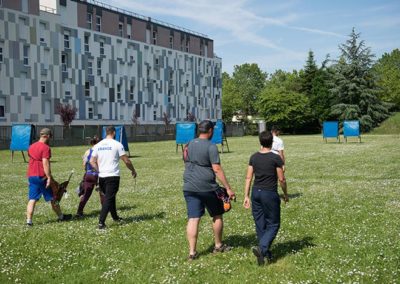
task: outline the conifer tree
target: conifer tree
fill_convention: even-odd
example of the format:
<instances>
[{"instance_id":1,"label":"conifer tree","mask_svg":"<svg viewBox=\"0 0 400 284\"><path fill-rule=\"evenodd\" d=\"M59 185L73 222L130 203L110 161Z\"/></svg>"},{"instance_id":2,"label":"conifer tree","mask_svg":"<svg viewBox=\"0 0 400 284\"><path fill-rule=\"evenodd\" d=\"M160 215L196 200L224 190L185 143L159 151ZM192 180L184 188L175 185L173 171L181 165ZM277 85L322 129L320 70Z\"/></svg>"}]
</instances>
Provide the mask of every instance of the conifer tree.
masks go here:
<instances>
[{"instance_id":1,"label":"conifer tree","mask_svg":"<svg viewBox=\"0 0 400 284\"><path fill-rule=\"evenodd\" d=\"M339 46L341 53L340 58L333 67L333 74L330 84L330 91L333 97L334 104L331 108L331 114L338 119L359 119L361 126L364 131L368 131L377 125L383 120L388 117L389 113L387 106L381 102L378 96L378 90L374 76L370 73L374 55L371 53L370 48L365 46L365 42L360 39L360 34L355 32L354 27L348 40Z\"/></svg>"}]
</instances>

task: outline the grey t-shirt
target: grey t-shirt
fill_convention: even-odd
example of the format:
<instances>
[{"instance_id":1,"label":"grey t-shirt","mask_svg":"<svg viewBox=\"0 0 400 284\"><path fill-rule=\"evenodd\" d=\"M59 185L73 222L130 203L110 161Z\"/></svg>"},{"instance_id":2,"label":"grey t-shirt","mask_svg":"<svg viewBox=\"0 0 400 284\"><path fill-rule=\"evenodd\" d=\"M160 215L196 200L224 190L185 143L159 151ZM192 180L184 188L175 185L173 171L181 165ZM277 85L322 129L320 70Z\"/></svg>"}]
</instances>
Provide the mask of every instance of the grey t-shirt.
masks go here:
<instances>
[{"instance_id":1,"label":"grey t-shirt","mask_svg":"<svg viewBox=\"0 0 400 284\"><path fill-rule=\"evenodd\" d=\"M183 177L184 183L183 191L200 192L207 192L216 190L218 187L216 180L216 176L212 168L212 164L220 164L220 160L217 146L208 140L198 138L191 141L188 146L188 160L185 164L185 169Z\"/></svg>"}]
</instances>

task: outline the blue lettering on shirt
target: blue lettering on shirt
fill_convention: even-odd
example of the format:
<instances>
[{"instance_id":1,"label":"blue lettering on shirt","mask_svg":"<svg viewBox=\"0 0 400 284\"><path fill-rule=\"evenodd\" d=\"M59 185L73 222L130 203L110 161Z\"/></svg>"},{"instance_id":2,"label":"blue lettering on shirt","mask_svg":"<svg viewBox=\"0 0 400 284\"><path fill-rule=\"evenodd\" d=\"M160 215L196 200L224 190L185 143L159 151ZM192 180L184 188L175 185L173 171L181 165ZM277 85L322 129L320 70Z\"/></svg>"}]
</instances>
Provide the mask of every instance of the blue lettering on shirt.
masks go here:
<instances>
[{"instance_id":1,"label":"blue lettering on shirt","mask_svg":"<svg viewBox=\"0 0 400 284\"><path fill-rule=\"evenodd\" d=\"M112 147L100 147L99 146L98 151L103 151L112 150Z\"/></svg>"}]
</instances>

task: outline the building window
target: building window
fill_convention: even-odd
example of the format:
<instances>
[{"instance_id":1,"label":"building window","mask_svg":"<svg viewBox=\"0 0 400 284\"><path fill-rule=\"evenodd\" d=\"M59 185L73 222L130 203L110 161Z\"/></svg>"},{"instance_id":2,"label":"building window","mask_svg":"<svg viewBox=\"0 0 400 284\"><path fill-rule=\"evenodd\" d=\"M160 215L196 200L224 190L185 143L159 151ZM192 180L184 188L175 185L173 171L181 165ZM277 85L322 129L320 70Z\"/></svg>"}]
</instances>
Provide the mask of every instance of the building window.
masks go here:
<instances>
[{"instance_id":1,"label":"building window","mask_svg":"<svg viewBox=\"0 0 400 284\"><path fill-rule=\"evenodd\" d=\"M24 46L23 49L23 64L26 66L30 65L29 64L29 46Z\"/></svg>"},{"instance_id":2,"label":"building window","mask_svg":"<svg viewBox=\"0 0 400 284\"><path fill-rule=\"evenodd\" d=\"M41 43L45 43L45 36L46 24L44 23L40 23L40 41Z\"/></svg>"},{"instance_id":3,"label":"building window","mask_svg":"<svg viewBox=\"0 0 400 284\"><path fill-rule=\"evenodd\" d=\"M104 42L102 41L100 41L100 55L104 55Z\"/></svg>"},{"instance_id":4,"label":"building window","mask_svg":"<svg viewBox=\"0 0 400 284\"><path fill-rule=\"evenodd\" d=\"M123 23L121 22L119 22L118 28L119 32L119 36L122 37L123 37Z\"/></svg>"},{"instance_id":5,"label":"building window","mask_svg":"<svg viewBox=\"0 0 400 284\"><path fill-rule=\"evenodd\" d=\"M127 38L130 39L131 38L132 30L132 25L131 24L127 24L127 29L126 34L127 32Z\"/></svg>"},{"instance_id":6,"label":"building window","mask_svg":"<svg viewBox=\"0 0 400 284\"><path fill-rule=\"evenodd\" d=\"M169 38L169 46L172 50L173 49L173 45L174 37L171 35Z\"/></svg>"},{"instance_id":7,"label":"building window","mask_svg":"<svg viewBox=\"0 0 400 284\"><path fill-rule=\"evenodd\" d=\"M3 3L3 2L4 1L0 0L0 7L2 7Z\"/></svg>"},{"instance_id":8,"label":"building window","mask_svg":"<svg viewBox=\"0 0 400 284\"><path fill-rule=\"evenodd\" d=\"M68 55L66 53L62 53L61 57L62 71L65 72L67 71L67 69Z\"/></svg>"},{"instance_id":9,"label":"building window","mask_svg":"<svg viewBox=\"0 0 400 284\"><path fill-rule=\"evenodd\" d=\"M157 57L155 60L155 65L159 65L159 59Z\"/></svg>"},{"instance_id":10,"label":"building window","mask_svg":"<svg viewBox=\"0 0 400 284\"><path fill-rule=\"evenodd\" d=\"M120 100L121 98L121 84L117 84L117 99Z\"/></svg>"},{"instance_id":11,"label":"building window","mask_svg":"<svg viewBox=\"0 0 400 284\"><path fill-rule=\"evenodd\" d=\"M88 60L87 64L88 62L88 75L93 75L93 62L90 60Z\"/></svg>"},{"instance_id":12,"label":"building window","mask_svg":"<svg viewBox=\"0 0 400 284\"><path fill-rule=\"evenodd\" d=\"M5 98L0 98L0 117L5 117Z\"/></svg>"},{"instance_id":13,"label":"building window","mask_svg":"<svg viewBox=\"0 0 400 284\"><path fill-rule=\"evenodd\" d=\"M84 38L84 50L85 52L89 52L89 35L85 35Z\"/></svg>"},{"instance_id":14,"label":"building window","mask_svg":"<svg viewBox=\"0 0 400 284\"><path fill-rule=\"evenodd\" d=\"M101 71L102 65L101 67L102 63L101 59L97 59L97 75L100 76L102 72Z\"/></svg>"},{"instance_id":15,"label":"building window","mask_svg":"<svg viewBox=\"0 0 400 284\"><path fill-rule=\"evenodd\" d=\"M198 102L198 105L201 105L201 98L199 96L198 100L197 104Z\"/></svg>"},{"instance_id":16,"label":"building window","mask_svg":"<svg viewBox=\"0 0 400 284\"><path fill-rule=\"evenodd\" d=\"M87 27L88 29L92 29L92 15L91 13L87 13Z\"/></svg>"},{"instance_id":17,"label":"building window","mask_svg":"<svg viewBox=\"0 0 400 284\"><path fill-rule=\"evenodd\" d=\"M156 45L157 43L157 31L153 31L153 44Z\"/></svg>"},{"instance_id":18,"label":"building window","mask_svg":"<svg viewBox=\"0 0 400 284\"><path fill-rule=\"evenodd\" d=\"M65 33L64 36L64 47L65 49L69 49L70 47L70 38L68 33Z\"/></svg>"},{"instance_id":19,"label":"building window","mask_svg":"<svg viewBox=\"0 0 400 284\"><path fill-rule=\"evenodd\" d=\"M93 119L93 107L88 107L88 119Z\"/></svg>"},{"instance_id":20,"label":"building window","mask_svg":"<svg viewBox=\"0 0 400 284\"><path fill-rule=\"evenodd\" d=\"M156 121L157 119L157 112L155 109L153 112L153 120Z\"/></svg>"},{"instance_id":21,"label":"building window","mask_svg":"<svg viewBox=\"0 0 400 284\"><path fill-rule=\"evenodd\" d=\"M41 93L42 95L46 94L46 82L45 81L41 81Z\"/></svg>"},{"instance_id":22,"label":"building window","mask_svg":"<svg viewBox=\"0 0 400 284\"><path fill-rule=\"evenodd\" d=\"M130 91L129 96L131 101L135 100L134 99L134 85L130 85Z\"/></svg>"},{"instance_id":23,"label":"building window","mask_svg":"<svg viewBox=\"0 0 400 284\"><path fill-rule=\"evenodd\" d=\"M87 80L85 83L85 95L86 97L90 97L90 84Z\"/></svg>"},{"instance_id":24,"label":"building window","mask_svg":"<svg viewBox=\"0 0 400 284\"><path fill-rule=\"evenodd\" d=\"M168 90L168 103L171 103L171 90Z\"/></svg>"},{"instance_id":25,"label":"building window","mask_svg":"<svg viewBox=\"0 0 400 284\"><path fill-rule=\"evenodd\" d=\"M186 52L189 52L189 40L187 40L186 43L186 50L185 48Z\"/></svg>"},{"instance_id":26,"label":"building window","mask_svg":"<svg viewBox=\"0 0 400 284\"><path fill-rule=\"evenodd\" d=\"M46 100L44 103L44 112L45 118L46 120L50 120L51 118L50 112L51 110L51 105L50 101Z\"/></svg>"},{"instance_id":27,"label":"building window","mask_svg":"<svg viewBox=\"0 0 400 284\"><path fill-rule=\"evenodd\" d=\"M3 62L3 47L0 42L0 62Z\"/></svg>"},{"instance_id":28,"label":"building window","mask_svg":"<svg viewBox=\"0 0 400 284\"><path fill-rule=\"evenodd\" d=\"M101 16L97 15L96 18L96 30L100 32L101 30Z\"/></svg>"}]
</instances>

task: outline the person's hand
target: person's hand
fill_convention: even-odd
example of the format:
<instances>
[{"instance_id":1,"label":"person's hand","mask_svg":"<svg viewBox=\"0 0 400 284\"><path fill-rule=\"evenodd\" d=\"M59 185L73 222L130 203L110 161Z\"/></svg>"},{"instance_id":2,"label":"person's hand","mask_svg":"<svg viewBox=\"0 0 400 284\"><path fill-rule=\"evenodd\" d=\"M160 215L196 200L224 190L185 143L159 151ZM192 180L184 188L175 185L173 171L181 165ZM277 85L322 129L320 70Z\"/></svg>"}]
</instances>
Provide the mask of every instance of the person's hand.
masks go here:
<instances>
[{"instance_id":1,"label":"person's hand","mask_svg":"<svg viewBox=\"0 0 400 284\"><path fill-rule=\"evenodd\" d=\"M134 171L131 171L131 173L134 179L135 178L137 177L137 173L136 170L132 170Z\"/></svg>"},{"instance_id":2,"label":"person's hand","mask_svg":"<svg viewBox=\"0 0 400 284\"><path fill-rule=\"evenodd\" d=\"M285 204L289 202L289 198L287 194L285 194L283 195L283 199L285 203Z\"/></svg>"},{"instance_id":3,"label":"person's hand","mask_svg":"<svg viewBox=\"0 0 400 284\"><path fill-rule=\"evenodd\" d=\"M229 188L225 189L227 190L227 193L230 199L230 200L234 200L234 201L236 200L236 196L234 192Z\"/></svg>"},{"instance_id":4,"label":"person's hand","mask_svg":"<svg viewBox=\"0 0 400 284\"><path fill-rule=\"evenodd\" d=\"M244 208L249 209L251 206L251 202L249 197L245 197L244 200L243 204Z\"/></svg>"},{"instance_id":5,"label":"person's hand","mask_svg":"<svg viewBox=\"0 0 400 284\"><path fill-rule=\"evenodd\" d=\"M52 177L48 177L50 178L47 178L46 183L46 188L49 188L52 182L53 182Z\"/></svg>"}]
</instances>

